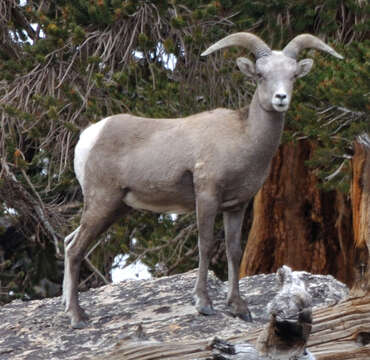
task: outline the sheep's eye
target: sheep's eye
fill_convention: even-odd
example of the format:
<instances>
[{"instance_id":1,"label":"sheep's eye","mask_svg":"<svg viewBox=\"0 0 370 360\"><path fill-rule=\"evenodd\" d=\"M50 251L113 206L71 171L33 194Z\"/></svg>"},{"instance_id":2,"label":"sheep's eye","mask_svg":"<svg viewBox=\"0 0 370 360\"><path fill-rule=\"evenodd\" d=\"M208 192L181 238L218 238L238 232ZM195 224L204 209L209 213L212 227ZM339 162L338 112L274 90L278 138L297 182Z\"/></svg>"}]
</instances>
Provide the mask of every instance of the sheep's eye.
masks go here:
<instances>
[{"instance_id":1,"label":"sheep's eye","mask_svg":"<svg viewBox=\"0 0 370 360\"><path fill-rule=\"evenodd\" d=\"M296 80L298 76L298 74L293 74L293 76L291 78L292 81Z\"/></svg>"}]
</instances>

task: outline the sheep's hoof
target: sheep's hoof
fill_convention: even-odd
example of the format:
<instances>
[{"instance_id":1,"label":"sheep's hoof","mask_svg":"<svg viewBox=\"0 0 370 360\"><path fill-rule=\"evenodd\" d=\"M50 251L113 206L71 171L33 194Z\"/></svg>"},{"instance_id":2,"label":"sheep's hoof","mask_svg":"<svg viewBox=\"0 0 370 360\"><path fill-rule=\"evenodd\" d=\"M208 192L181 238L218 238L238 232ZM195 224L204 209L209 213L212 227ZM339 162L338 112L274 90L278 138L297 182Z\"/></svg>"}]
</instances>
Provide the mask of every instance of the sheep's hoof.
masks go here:
<instances>
[{"instance_id":1,"label":"sheep's hoof","mask_svg":"<svg viewBox=\"0 0 370 360\"><path fill-rule=\"evenodd\" d=\"M208 300L204 298L199 297L196 295L194 295L195 307L197 311L201 314L206 315L213 315L216 313L214 309L213 308L212 303Z\"/></svg>"},{"instance_id":2,"label":"sheep's hoof","mask_svg":"<svg viewBox=\"0 0 370 360\"><path fill-rule=\"evenodd\" d=\"M253 320L250 312L248 308L247 304L243 299L239 298L240 299L234 299L234 301L230 300L228 300L228 305L230 309L232 315L241 319L247 322L252 322Z\"/></svg>"},{"instance_id":3,"label":"sheep's hoof","mask_svg":"<svg viewBox=\"0 0 370 360\"><path fill-rule=\"evenodd\" d=\"M82 329L88 326L87 322L85 320L81 320L79 321L75 321L77 322L72 321L71 323L71 327L74 329Z\"/></svg>"},{"instance_id":4,"label":"sheep's hoof","mask_svg":"<svg viewBox=\"0 0 370 360\"><path fill-rule=\"evenodd\" d=\"M205 305L207 306L198 307L196 306L197 311L201 314L206 315L214 315L216 313L212 306L210 305Z\"/></svg>"},{"instance_id":5,"label":"sheep's hoof","mask_svg":"<svg viewBox=\"0 0 370 360\"><path fill-rule=\"evenodd\" d=\"M82 329L88 326L88 321L89 317L87 313L80 307L79 308L79 316L71 321L71 327L74 329Z\"/></svg>"},{"instance_id":6,"label":"sheep's hoof","mask_svg":"<svg viewBox=\"0 0 370 360\"><path fill-rule=\"evenodd\" d=\"M88 321L89 317L85 310L78 305L77 307L77 311L73 311L69 310L66 311L69 316L71 320L71 327L74 329L81 329L85 328L88 324Z\"/></svg>"},{"instance_id":7,"label":"sheep's hoof","mask_svg":"<svg viewBox=\"0 0 370 360\"><path fill-rule=\"evenodd\" d=\"M242 320L248 322L253 322L253 319L249 311L247 312L249 313L240 314L236 314L236 316L240 318Z\"/></svg>"}]
</instances>

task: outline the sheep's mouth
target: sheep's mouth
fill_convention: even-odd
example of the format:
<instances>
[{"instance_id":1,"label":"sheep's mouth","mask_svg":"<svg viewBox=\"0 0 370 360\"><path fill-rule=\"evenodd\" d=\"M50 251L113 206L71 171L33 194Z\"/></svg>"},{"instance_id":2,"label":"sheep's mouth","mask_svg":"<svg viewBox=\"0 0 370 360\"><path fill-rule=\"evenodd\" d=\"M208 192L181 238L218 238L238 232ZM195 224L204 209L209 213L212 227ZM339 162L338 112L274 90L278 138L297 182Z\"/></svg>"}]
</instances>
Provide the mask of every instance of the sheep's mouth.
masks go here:
<instances>
[{"instance_id":1,"label":"sheep's mouth","mask_svg":"<svg viewBox=\"0 0 370 360\"><path fill-rule=\"evenodd\" d=\"M288 110L289 106L289 104L287 103L280 102L278 103L274 103L272 104L274 109L279 112L284 112Z\"/></svg>"}]
</instances>

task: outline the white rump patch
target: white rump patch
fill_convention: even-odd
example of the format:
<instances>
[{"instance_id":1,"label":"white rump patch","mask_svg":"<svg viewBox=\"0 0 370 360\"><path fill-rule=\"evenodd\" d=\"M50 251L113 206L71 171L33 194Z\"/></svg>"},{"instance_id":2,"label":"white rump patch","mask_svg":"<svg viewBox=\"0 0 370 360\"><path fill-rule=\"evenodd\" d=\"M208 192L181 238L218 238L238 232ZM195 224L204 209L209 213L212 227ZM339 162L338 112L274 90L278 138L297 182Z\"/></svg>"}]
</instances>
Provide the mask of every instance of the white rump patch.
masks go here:
<instances>
[{"instance_id":1,"label":"white rump patch","mask_svg":"<svg viewBox=\"0 0 370 360\"><path fill-rule=\"evenodd\" d=\"M95 144L104 126L109 118L108 117L90 126L84 130L81 134L78 142L75 148L74 166L74 170L83 192L85 165L90 151Z\"/></svg>"}]
</instances>

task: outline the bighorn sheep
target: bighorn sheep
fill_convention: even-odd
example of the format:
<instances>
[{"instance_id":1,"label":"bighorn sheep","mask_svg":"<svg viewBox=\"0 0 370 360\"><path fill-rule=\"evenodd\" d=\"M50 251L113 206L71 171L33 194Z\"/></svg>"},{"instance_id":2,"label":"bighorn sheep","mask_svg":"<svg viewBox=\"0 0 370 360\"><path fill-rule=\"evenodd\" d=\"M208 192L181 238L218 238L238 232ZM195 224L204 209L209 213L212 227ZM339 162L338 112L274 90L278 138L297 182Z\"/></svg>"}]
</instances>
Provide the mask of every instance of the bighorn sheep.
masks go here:
<instances>
[{"instance_id":1,"label":"bighorn sheep","mask_svg":"<svg viewBox=\"0 0 370 360\"><path fill-rule=\"evenodd\" d=\"M103 232L119 217L132 208L161 212L182 213L196 210L199 239L199 270L194 292L195 306L199 313L206 314L214 313L207 289L207 274L210 252L213 246L213 230L215 217L218 211L223 211L228 263L229 290L227 300L234 314L249 321L250 315L246 302L240 297L238 284L241 253L240 243L241 229L246 205L262 185L268 173L271 160L278 147L284 124L284 114L289 108L294 80L307 74L313 65L312 59L296 60L300 51L305 48L314 48L328 53L338 58L343 58L320 39L308 34L296 36L282 51L272 51L265 42L253 34L241 32L230 35L212 45L202 55L207 55L219 49L235 45L245 47L255 55L256 63L244 58L238 58L237 63L242 73L257 80L257 87L249 108L249 112L220 108L179 119L155 119L138 117L127 114L114 115L95 123L82 132L75 150L75 172L83 191L84 205L80 226L65 239L65 269L63 287L63 299L73 327L84 327L87 316L78 303L78 283L80 264L89 243Z\"/></svg>"}]
</instances>

